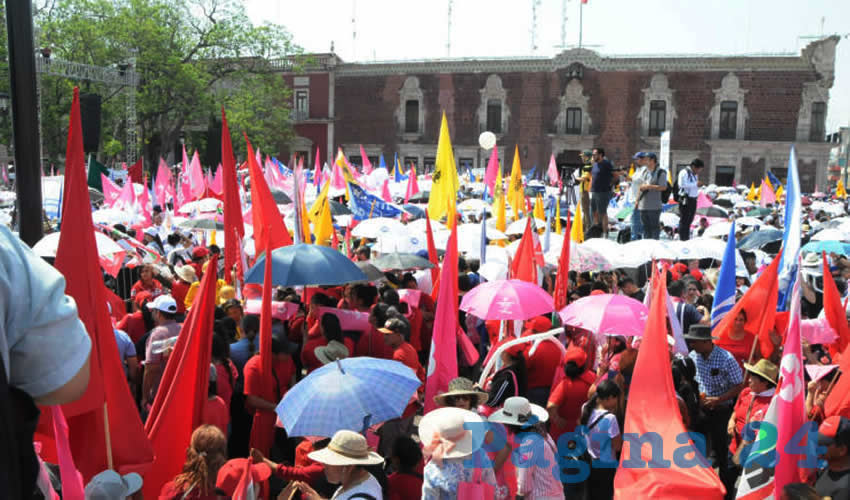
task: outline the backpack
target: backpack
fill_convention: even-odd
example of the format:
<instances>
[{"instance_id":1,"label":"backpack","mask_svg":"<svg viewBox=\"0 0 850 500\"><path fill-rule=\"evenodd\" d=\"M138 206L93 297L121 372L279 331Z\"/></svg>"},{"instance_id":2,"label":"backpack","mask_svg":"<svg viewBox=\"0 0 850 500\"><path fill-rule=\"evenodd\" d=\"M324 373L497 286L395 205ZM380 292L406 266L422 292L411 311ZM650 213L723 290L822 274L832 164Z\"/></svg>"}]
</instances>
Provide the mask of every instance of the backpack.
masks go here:
<instances>
[{"instance_id":1,"label":"backpack","mask_svg":"<svg viewBox=\"0 0 850 500\"><path fill-rule=\"evenodd\" d=\"M33 445L33 437L39 418L39 411L31 397L23 391L9 385L6 377L4 361L0 355L0 443L3 443L3 451L0 455L0 498L32 499L42 495L36 496L36 482L39 471L39 466Z\"/></svg>"},{"instance_id":2,"label":"backpack","mask_svg":"<svg viewBox=\"0 0 850 500\"><path fill-rule=\"evenodd\" d=\"M672 187L668 181L666 184L666 188L661 194L661 201L662 205L667 204L669 200L672 192L674 199L678 202L678 194L677 179ZM658 169L665 173L666 178L666 170Z\"/></svg>"}]
</instances>

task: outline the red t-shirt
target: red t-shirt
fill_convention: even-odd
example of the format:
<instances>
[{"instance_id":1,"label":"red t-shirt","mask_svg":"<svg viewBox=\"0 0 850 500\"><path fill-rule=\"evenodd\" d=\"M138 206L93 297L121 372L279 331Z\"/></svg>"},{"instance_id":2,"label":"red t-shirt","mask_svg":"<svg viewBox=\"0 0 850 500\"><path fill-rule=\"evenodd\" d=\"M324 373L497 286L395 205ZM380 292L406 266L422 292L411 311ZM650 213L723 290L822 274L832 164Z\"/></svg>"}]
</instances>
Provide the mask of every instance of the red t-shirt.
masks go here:
<instances>
[{"instance_id":1,"label":"red t-shirt","mask_svg":"<svg viewBox=\"0 0 850 500\"><path fill-rule=\"evenodd\" d=\"M154 278L149 286L145 286L140 279L132 286L131 291L131 298L135 297L137 293L144 291L150 292L153 298L154 298L165 293L165 289L159 281Z\"/></svg>"},{"instance_id":2,"label":"red t-shirt","mask_svg":"<svg viewBox=\"0 0 850 500\"><path fill-rule=\"evenodd\" d=\"M208 489L207 494L201 494L201 490L198 488L193 488L188 494L182 489L176 488L173 481L171 481L162 486L159 496L159 500L218 500L219 496L215 494L215 488L211 487Z\"/></svg>"},{"instance_id":3,"label":"red t-shirt","mask_svg":"<svg viewBox=\"0 0 850 500\"><path fill-rule=\"evenodd\" d=\"M416 350L407 342L403 342L392 352L392 359L400 362L412 369L416 374L420 381L425 382L425 371L419 362Z\"/></svg>"},{"instance_id":4,"label":"red t-shirt","mask_svg":"<svg viewBox=\"0 0 850 500\"><path fill-rule=\"evenodd\" d=\"M408 473L396 472L388 476L387 480L389 497L388 495L388 500L405 500L417 496L422 489L423 479L421 475L417 476Z\"/></svg>"},{"instance_id":5,"label":"red t-shirt","mask_svg":"<svg viewBox=\"0 0 850 500\"><path fill-rule=\"evenodd\" d=\"M529 389L542 387L551 388L555 372L559 365L562 355L560 348L552 341L546 340L538 344L533 355L527 358L527 385Z\"/></svg>"},{"instance_id":6,"label":"red t-shirt","mask_svg":"<svg viewBox=\"0 0 850 500\"><path fill-rule=\"evenodd\" d=\"M364 331L355 346L354 356L369 356L384 359L392 359L392 349L385 344L382 333L371 327L368 331Z\"/></svg>"},{"instance_id":7,"label":"red t-shirt","mask_svg":"<svg viewBox=\"0 0 850 500\"><path fill-rule=\"evenodd\" d=\"M135 312L127 314L117 323L117 328L126 332L130 337L134 344L138 342L147 332L144 319L141 311L135 311Z\"/></svg>"},{"instance_id":8,"label":"red t-shirt","mask_svg":"<svg viewBox=\"0 0 850 500\"><path fill-rule=\"evenodd\" d=\"M172 282L171 295L175 300L177 304L177 313L181 314L186 312L185 303L185 298L191 285L180 280L175 280Z\"/></svg>"},{"instance_id":9,"label":"red t-shirt","mask_svg":"<svg viewBox=\"0 0 850 500\"><path fill-rule=\"evenodd\" d=\"M225 403L229 411L233 390L233 383L234 385L238 376L238 372L232 361L228 360L227 365L216 363L216 371L217 375L216 382L216 391L218 396L220 396Z\"/></svg>"},{"instance_id":10,"label":"red t-shirt","mask_svg":"<svg viewBox=\"0 0 850 500\"><path fill-rule=\"evenodd\" d=\"M290 341L297 343L301 343L303 339L302 329L305 322L306 317L302 314L293 317L289 319L289 330L288 337Z\"/></svg>"},{"instance_id":11,"label":"red t-shirt","mask_svg":"<svg viewBox=\"0 0 850 500\"><path fill-rule=\"evenodd\" d=\"M309 338L302 348L301 357L302 364L307 371L309 373L322 366L322 362L318 360L315 354L315 348L327 345L327 340L322 336L320 335L316 337Z\"/></svg>"},{"instance_id":12,"label":"red t-shirt","mask_svg":"<svg viewBox=\"0 0 850 500\"><path fill-rule=\"evenodd\" d=\"M295 373L295 365L290 357L282 361L277 359L272 359L272 369L274 376L269 380L262 380L260 355L258 354L250 358L243 369L244 383L244 394L256 396L275 404L279 403L289 388ZM264 454L269 454L274 440L275 424L278 416L272 411L256 410L247 406L246 400L246 410L255 414L251 431L250 446L259 450Z\"/></svg>"},{"instance_id":13,"label":"red t-shirt","mask_svg":"<svg viewBox=\"0 0 850 500\"><path fill-rule=\"evenodd\" d=\"M202 418L202 423L217 426L224 434L226 437L230 414L228 407L223 399L217 395L212 398L209 398L205 401Z\"/></svg>"},{"instance_id":14,"label":"red t-shirt","mask_svg":"<svg viewBox=\"0 0 850 500\"><path fill-rule=\"evenodd\" d=\"M741 440L744 427L747 422L747 413L749 408L749 422L760 422L764 419L773 396L756 396L750 409L750 402L753 398L752 390L747 386L740 394L737 400L734 408L735 428L736 432L734 438L730 440L729 448L730 452L734 454Z\"/></svg>"},{"instance_id":15,"label":"red t-shirt","mask_svg":"<svg viewBox=\"0 0 850 500\"><path fill-rule=\"evenodd\" d=\"M560 427L553 421L550 425L550 435L556 443L559 436L565 433L574 431L580 416L582 407L588 399L588 391L595 380L595 374L588 370L574 380L566 377L559 382L550 394L548 404L556 405L558 415L566 421L564 427Z\"/></svg>"}]
</instances>

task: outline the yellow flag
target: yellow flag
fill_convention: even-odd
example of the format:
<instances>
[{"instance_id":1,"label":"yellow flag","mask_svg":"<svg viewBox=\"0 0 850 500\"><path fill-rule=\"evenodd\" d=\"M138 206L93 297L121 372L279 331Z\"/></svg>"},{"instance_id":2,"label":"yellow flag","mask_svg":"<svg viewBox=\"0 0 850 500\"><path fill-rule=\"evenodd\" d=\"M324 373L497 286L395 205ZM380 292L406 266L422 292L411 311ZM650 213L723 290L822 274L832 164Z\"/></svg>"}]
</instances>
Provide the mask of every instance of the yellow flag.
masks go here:
<instances>
[{"instance_id":1,"label":"yellow flag","mask_svg":"<svg viewBox=\"0 0 850 500\"><path fill-rule=\"evenodd\" d=\"M780 200L781 194L782 196L784 194L784 190L783 186L780 185L776 191L775 194L775 198L778 200L776 201Z\"/></svg>"},{"instance_id":2,"label":"yellow flag","mask_svg":"<svg viewBox=\"0 0 850 500\"><path fill-rule=\"evenodd\" d=\"M446 214L450 202L453 207L456 203L459 183L445 112L442 117L435 168L432 178L432 185L429 197L428 209L429 217L433 220L439 220Z\"/></svg>"},{"instance_id":3,"label":"yellow flag","mask_svg":"<svg viewBox=\"0 0 850 500\"><path fill-rule=\"evenodd\" d=\"M211 235L209 245L216 245L216 231L214 228L211 232Z\"/></svg>"},{"instance_id":4,"label":"yellow flag","mask_svg":"<svg viewBox=\"0 0 850 500\"><path fill-rule=\"evenodd\" d=\"M457 220L456 207L455 203L449 200L447 204L447 221L446 225L448 229L453 229L456 224Z\"/></svg>"},{"instance_id":5,"label":"yellow flag","mask_svg":"<svg viewBox=\"0 0 850 500\"><path fill-rule=\"evenodd\" d=\"M769 178L769 176L765 175L764 180L763 180L766 185L769 186L772 191L776 191L775 190Z\"/></svg>"},{"instance_id":6,"label":"yellow flag","mask_svg":"<svg viewBox=\"0 0 850 500\"><path fill-rule=\"evenodd\" d=\"M533 211L533 214L536 219L545 220L546 218L543 205L544 205L542 194L538 194L536 197L535 203Z\"/></svg>"},{"instance_id":7,"label":"yellow flag","mask_svg":"<svg viewBox=\"0 0 850 500\"><path fill-rule=\"evenodd\" d=\"M496 215L496 229L503 232L506 230L506 204L501 168L499 168L494 187L494 199L493 208Z\"/></svg>"},{"instance_id":8,"label":"yellow flag","mask_svg":"<svg viewBox=\"0 0 850 500\"><path fill-rule=\"evenodd\" d=\"M562 229L560 219L560 199L556 199L555 204L555 234L562 234Z\"/></svg>"},{"instance_id":9,"label":"yellow flag","mask_svg":"<svg viewBox=\"0 0 850 500\"><path fill-rule=\"evenodd\" d=\"M314 201L307 215L311 221L314 225L318 223L318 218L324 205L325 199L327 201L330 184L330 179L326 180L322 189L318 197Z\"/></svg>"},{"instance_id":10,"label":"yellow flag","mask_svg":"<svg viewBox=\"0 0 850 500\"><path fill-rule=\"evenodd\" d=\"M844 185L842 180L839 179L837 184L836 191L836 197L844 199L845 197L846 199L846 193Z\"/></svg>"},{"instance_id":11,"label":"yellow flag","mask_svg":"<svg viewBox=\"0 0 850 500\"><path fill-rule=\"evenodd\" d=\"M631 163L630 165L630 169L628 173L628 177L631 178L633 178L635 173L635 168L634 163Z\"/></svg>"},{"instance_id":12,"label":"yellow flag","mask_svg":"<svg viewBox=\"0 0 850 500\"><path fill-rule=\"evenodd\" d=\"M517 145L515 148L509 187L508 186L507 200L510 204L513 210L514 216L514 220L519 220L520 216L520 212L524 211L524 189L522 181L522 172Z\"/></svg>"},{"instance_id":13,"label":"yellow flag","mask_svg":"<svg viewBox=\"0 0 850 500\"><path fill-rule=\"evenodd\" d=\"M332 220L329 200L326 197L322 207L321 214L316 222L314 222L316 240L315 244L326 246L328 246L334 230Z\"/></svg>"},{"instance_id":14,"label":"yellow flag","mask_svg":"<svg viewBox=\"0 0 850 500\"><path fill-rule=\"evenodd\" d=\"M580 243L584 241L584 232L582 218L582 214L581 205L579 202L576 206L576 210L571 229L570 239L575 242Z\"/></svg>"},{"instance_id":15,"label":"yellow flag","mask_svg":"<svg viewBox=\"0 0 850 500\"><path fill-rule=\"evenodd\" d=\"M757 195L756 189L755 188L754 183L751 182L751 186L749 190L748 194L746 198L749 201L754 202L758 200Z\"/></svg>"},{"instance_id":16,"label":"yellow flag","mask_svg":"<svg viewBox=\"0 0 850 500\"><path fill-rule=\"evenodd\" d=\"M305 240L304 244L305 243L310 243L310 237L311 233L310 228L310 221L309 216L306 215L307 213L305 202L303 197L301 197L301 211L302 215L301 219L302 223L302 229Z\"/></svg>"}]
</instances>

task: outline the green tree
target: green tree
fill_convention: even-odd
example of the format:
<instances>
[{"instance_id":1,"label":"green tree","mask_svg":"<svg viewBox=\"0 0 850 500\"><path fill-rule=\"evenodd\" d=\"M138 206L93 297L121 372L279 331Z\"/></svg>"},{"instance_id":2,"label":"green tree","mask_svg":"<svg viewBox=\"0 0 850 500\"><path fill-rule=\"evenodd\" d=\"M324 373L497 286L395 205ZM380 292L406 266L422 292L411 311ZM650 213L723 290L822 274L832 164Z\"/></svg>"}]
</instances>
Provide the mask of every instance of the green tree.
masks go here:
<instances>
[{"instance_id":1,"label":"green tree","mask_svg":"<svg viewBox=\"0 0 850 500\"><path fill-rule=\"evenodd\" d=\"M36 21L40 29L40 46L51 48L52 54L65 60L101 66L124 65L133 58L140 80L136 101L139 130L148 165L155 165L159 155L170 159L186 127L206 127L211 116L220 115L220 105L226 105L236 148L244 149L244 140L236 140L246 130L254 143L267 151L275 151L291 137L291 122L286 89L280 76L275 74L274 61L299 55L285 27L269 24L254 27L244 12L241 0L46 0L37 10ZM125 102L119 89L108 89L90 83L91 91L100 91L104 97L102 144L123 139ZM65 127L57 110L67 108L70 96L44 101L52 82L43 80L43 129L61 130Z\"/></svg>"}]
</instances>

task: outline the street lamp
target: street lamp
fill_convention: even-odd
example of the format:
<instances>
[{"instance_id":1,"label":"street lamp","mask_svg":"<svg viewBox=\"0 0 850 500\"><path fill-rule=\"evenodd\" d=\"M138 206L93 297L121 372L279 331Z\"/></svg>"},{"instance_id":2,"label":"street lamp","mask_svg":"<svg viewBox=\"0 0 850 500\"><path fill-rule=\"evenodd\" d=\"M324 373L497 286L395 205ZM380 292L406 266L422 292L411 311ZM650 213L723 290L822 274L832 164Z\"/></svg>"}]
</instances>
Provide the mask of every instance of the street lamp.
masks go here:
<instances>
[{"instance_id":1,"label":"street lamp","mask_svg":"<svg viewBox=\"0 0 850 500\"><path fill-rule=\"evenodd\" d=\"M8 112L10 105L11 101L9 93L4 92L0 92L0 113L5 114Z\"/></svg>"}]
</instances>

